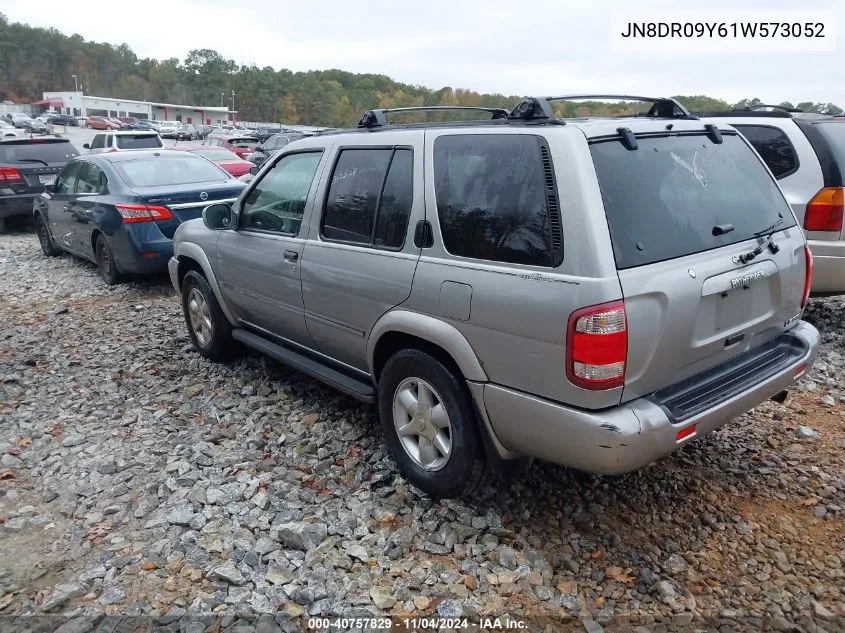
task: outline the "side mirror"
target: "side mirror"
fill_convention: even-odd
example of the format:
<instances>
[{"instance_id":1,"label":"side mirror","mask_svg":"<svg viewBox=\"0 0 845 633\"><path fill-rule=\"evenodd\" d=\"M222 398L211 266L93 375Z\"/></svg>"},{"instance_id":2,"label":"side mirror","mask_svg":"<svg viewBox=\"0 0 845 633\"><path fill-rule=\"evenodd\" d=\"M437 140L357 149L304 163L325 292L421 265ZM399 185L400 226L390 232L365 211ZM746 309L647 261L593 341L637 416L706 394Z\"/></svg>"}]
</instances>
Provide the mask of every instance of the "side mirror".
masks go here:
<instances>
[{"instance_id":1,"label":"side mirror","mask_svg":"<svg viewBox=\"0 0 845 633\"><path fill-rule=\"evenodd\" d=\"M205 207L202 213L202 218L206 227L212 230L227 230L235 226L235 215L232 209L228 204L222 203L216 203Z\"/></svg>"},{"instance_id":2,"label":"side mirror","mask_svg":"<svg viewBox=\"0 0 845 633\"><path fill-rule=\"evenodd\" d=\"M90 144L91 143L84 143L83 146L84 149L91 149Z\"/></svg>"}]
</instances>

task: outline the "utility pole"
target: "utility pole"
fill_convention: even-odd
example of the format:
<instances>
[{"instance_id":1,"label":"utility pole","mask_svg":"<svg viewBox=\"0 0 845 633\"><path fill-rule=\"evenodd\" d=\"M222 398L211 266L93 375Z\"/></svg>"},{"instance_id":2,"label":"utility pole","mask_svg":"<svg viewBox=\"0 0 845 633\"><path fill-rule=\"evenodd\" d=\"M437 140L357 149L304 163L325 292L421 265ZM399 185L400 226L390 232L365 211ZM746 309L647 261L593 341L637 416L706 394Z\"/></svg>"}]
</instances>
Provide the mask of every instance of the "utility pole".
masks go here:
<instances>
[{"instance_id":1,"label":"utility pole","mask_svg":"<svg viewBox=\"0 0 845 633\"><path fill-rule=\"evenodd\" d=\"M79 92L78 82L77 80L77 76L78 75L74 74L72 76L74 80L75 84L75 92Z\"/></svg>"},{"instance_id":2,"label":"utility pole","mask_svg":"<svg viewBox=\"0 0 845 633\"><path fill-rule=\"evenodd\" d=\"M222 108L224 104L224 92L221 92L220 95L221 98L220 105Z\"/></svg>"},{"instance_id":3,"label":"utility pole","mask_svg":"<svg viewBox=\"0 0 845 633\"><path fill-rule=\"evenodd\" d=\"M234 113L235 109L235 92L236 91L232 90L232 120L234 123L235 117Z\"/></svg>"}]
</instances>

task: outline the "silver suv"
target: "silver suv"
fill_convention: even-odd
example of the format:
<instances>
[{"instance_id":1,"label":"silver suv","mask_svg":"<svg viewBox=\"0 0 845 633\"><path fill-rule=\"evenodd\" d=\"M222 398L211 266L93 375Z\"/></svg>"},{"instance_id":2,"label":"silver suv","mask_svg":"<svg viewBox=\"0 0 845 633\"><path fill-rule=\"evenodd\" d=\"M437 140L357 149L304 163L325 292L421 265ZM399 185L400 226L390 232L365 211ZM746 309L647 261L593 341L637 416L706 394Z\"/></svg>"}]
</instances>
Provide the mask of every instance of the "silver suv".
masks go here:
<instances>
[{"instance_id":1,"label":"silver suv","mask_svg":"<svg viewBox=\"0 0 845 633\"><path fill-rule=\"evenodd\" d=\"M369 111L356 129L326 133L293 142L271 158L232 207L215 204L177 229L169 272L180 296L190 337L199 353L213 361L229 358L241 343L290 365L365 402L377 402L386 440L398 465L412 482L437 497L469 493L490 473L533 457L596 473L613 474L634 470L709 432L766 399L779 396L814 361L819 332L800 318L809 292L811 259L802 233L778 185L748 143L732 129L703 124L671 99L654 99L649 115L624 119L559 120L549 99L529 98L513 110L486 109L490 120L416 124L388 124L395 110Z\"/></svg>"},{"instance_id":2,"label":"silver suv","mask_svg":"<svg viewBox=\"0 0 845 633\"><path fill-rule=\"evenodd\" d=\"M814 258L813 294L845 294L845 196L845 122L830 116L802 112L777 106L761 105L751 109L719 112L701 113L701 117L717 117L719 122L730 124L747 138L773 173L805 232Z\"/></svg>"}]
</instances>

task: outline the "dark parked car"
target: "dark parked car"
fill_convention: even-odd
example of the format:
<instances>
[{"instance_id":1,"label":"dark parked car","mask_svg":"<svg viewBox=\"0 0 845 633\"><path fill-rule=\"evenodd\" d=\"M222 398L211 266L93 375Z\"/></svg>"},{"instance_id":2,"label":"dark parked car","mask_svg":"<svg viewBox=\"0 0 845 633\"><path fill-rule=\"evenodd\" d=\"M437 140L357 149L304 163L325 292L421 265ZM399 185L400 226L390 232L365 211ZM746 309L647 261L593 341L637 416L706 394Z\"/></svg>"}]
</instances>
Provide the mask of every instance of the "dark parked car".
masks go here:
<instances>
[{"instance_id":1,"label":"dark parked car","mask_svg":"<svg viewBox=\"0 0 845 633\"><path fill-rule=\"evenodd\" d=\"M0 232L4 227L5 219L14 216L28 216L32 211L34 199L43 191L46 185L54 181L57 173L66 165L69 160L79 155L78 151L67 139L51 138L16 138L0 141Z\"/></svg>"},{"instance_id":2,"label":"dark parked car","mask_svg":"<svg viewBox=\"0 0 845 633\"><path fill-rule=\"evenodd\" d=\"M28 132L34 134L46 134L50 132L50 128L43 122L36 119L29 118L27 119L18 119L15 123L16 127L23 129Z\"/></svg>"},{"instance_id":3,"label":"dark parked car","mask_svg":"<svg viewBox=\"0 0 845 633\"><path fill-rule=\"evenodd\" d=\"M130 125L131 129L145 131L155 131L156 129L152 122L148 120L144 119L137 119L132 123Z\"/></svg>"},{"instance_id":4,"label":"dark parked car","mask_svg":"<svg viewBox=\"0 0 845 633\"><path fill-rule=\"evenodd\" d=\"M250 169L250 173L257 174L260 168L266 160L277 153L291 142L305 137L305 134L291 133L284 134L275 134L268 139L249 156L248 160L254 163L254 167Z\"/></svg>"},{"instance_id":5,"label":"dark parked car","mask_svg":"<svg viewBox=\"0 0 845 633\"><path fill-rule=\"evenodd\" d=\"M200 217L203 208L213 201L229 203L236 199L245 185L208 160L190 153L167 150L138 150L131 152L120 152L81 156L74 159L59 174L54 185L50 185L35 201L33 214L42 250L48 257L66 251L95 262L105 283L111 285L117 283L123 273L153 273L165 270L172 251L172 236L181 222Z\"/></svg>"},{"instance_id":6,"label":"dark parked car","mask_svg":"<svg viewBox=\"0 0 845 633\"><path fill-rule=\"evenodd\" d=\"M52 114L47 119L47 123L54 125L74 126L74 127L78 126L78 120L75 116L67 114Z\"/></svg>"}]
</instances>

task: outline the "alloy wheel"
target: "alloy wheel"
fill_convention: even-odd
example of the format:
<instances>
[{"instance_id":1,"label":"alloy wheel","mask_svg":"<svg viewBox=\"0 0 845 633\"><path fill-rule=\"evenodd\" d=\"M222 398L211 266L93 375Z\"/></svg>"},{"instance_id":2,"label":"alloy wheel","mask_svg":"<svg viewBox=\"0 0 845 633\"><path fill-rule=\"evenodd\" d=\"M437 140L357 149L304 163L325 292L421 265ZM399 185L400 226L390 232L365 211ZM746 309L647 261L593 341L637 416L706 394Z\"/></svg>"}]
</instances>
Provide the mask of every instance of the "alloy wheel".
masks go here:
<instances>
[{"instance_id":1,"label":"alloy wheel","mask_svg":"<svg viewBox=\"0 0 845 633\"><path fill-rule=\"evenodd\" d=\"M429 471L441 470L448 462L452 448L452 435L450 418L442 400L434 388L427 382L419 378L412 377L404 380L398 385L393 398L393 415L395 428L402 447L415 463L422 468Z\"/></svg>"}]
</instances>

